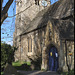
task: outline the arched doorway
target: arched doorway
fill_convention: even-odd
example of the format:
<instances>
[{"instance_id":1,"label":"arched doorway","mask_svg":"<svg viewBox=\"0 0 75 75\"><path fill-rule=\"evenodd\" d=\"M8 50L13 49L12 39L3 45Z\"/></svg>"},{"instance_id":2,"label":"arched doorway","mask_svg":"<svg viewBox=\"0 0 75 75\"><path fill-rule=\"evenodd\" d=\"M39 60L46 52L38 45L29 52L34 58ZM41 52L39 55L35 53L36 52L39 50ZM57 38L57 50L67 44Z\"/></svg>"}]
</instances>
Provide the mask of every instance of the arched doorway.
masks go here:
<instances>
[{"instance_id":1,"label":"arched doorway","mask_svg":"<svg viewBox=\"0 0 75 75\"><path fill-rule=\"evenodd\" d=\"M52 71L57 71L58 67L58 55L57 48L54 46L52 46L49 51L49 70Z\"/></svg>"}]
</instances>

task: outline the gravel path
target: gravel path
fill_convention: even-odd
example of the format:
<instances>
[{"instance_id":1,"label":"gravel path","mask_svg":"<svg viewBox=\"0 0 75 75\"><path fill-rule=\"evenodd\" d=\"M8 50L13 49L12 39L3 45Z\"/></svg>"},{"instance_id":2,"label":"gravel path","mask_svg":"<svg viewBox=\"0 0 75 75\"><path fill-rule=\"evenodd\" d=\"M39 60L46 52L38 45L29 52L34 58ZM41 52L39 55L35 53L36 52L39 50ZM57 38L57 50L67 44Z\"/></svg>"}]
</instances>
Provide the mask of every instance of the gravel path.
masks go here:
<instances>
[{"instance_id":1,"label":"gravel path","mask_svg":"<svg viewBox=\"0 0 75 75\"><path fill-rule=\"evenodd\" d=\"M47 71L46 72L40 71L39 71L17 71L24 75L60 75L55 72Z\"/></svg>"}]
</instances>

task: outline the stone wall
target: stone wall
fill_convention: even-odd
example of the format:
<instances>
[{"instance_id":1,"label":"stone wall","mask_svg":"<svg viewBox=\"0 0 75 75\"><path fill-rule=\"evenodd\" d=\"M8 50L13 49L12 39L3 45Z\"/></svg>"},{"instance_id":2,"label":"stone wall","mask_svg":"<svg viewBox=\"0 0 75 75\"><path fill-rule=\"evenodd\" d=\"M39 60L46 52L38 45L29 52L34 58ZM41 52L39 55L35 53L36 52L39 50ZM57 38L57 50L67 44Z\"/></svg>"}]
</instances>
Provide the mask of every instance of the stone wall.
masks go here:
<instances>
[{"instance_id":1,"label":"stone wall","mask_svg":"<svg viewBox=\"0 0 75 75\"><path fill-rule=\"evenodd\" d=\"M65 41L63 39L62 43L63 55L63 61L62 59L63 62L61 66L63 71L68 71L68 65L70 69L70 70L74 69L74 42L70 40L66 41L66 47L65 45ZM67 56L66 53L66 51L67 52ZM67 48L67 51L66 50Z\"/></svg>"},{"instance_id":2,"label":"stone wall","mask_svg":"<svg viewBox=\"0 0 75 75\"><path fill-rule=\"evenodd\" d=\"M27 56L31 57L34 61L37 57L38 56L40 56L45 45L45 28L42 29L40 29L30 33L26 35L22 35L21 38L20 44L21 48L20 46L20 52L22 53L19 54L19 50L16 51L16 53L18 53L19 55L19 59L21 54L21 60L24 61L30 61ZM16 57L15 60L17 59ZM22 49L22 50L21 51L21 49ZM17 55L18 54L16 54L16 55Z\"/></svg>"},{"instance_id":3,"label":"stone wall","mask_svg":"<svg viewBox=\"0 0 75 75\"><path fill-rule=\"evenodd\" d=\"M35 4L35 0L17 0L16 7L16 14L19 13L21 14L16 15L15 29L14 35L15 35L13 39L14 39L14 46L19 47L18 46L19 46L18 43L19 43L18 39L20 34L25 31L27 26L36 16L39 12L40 11L44 9L44 8L41 4L40 2L42 1L40 0L39 4L40 3L39 5L37 5ZM15 42L16 42L16 43L15 44ZM16 46L16 45L17 45L17 46Z\"/></svg>"},{"instance_id":4,"label":"stone wall","mask_svg":"<svg viewBox=\"0 0 75 75\"><path fill-rule=\"evenodd\" d=\"M58 59L59 63L59 70L68 71L68 68L66 62L66 51L65 44L65 40L61 40L60 36L59 38L59 32L54 28L56 27L53 27L52 23L49 21L48 20L47 27L45 28L43 28L27 34L26 35L22 35L21 38L19 45L20 44L19 46L19 50L16 51L16 54L19 59L17 60L26 61L31 61L30 58L34 60L35 61L38 57L39 56L41 55L42 60L41 65L42 63L41 68L42 69L49 70L49 64L48 66L49 62L49 51L52 46L55 46L57 48L58 52L58 55L59 59L58 57L59 61ZM71 69L75 68L74 67L74 42L72 41L68 41L66 42L67 44L67 54L68 64ZM72 54L70 57L69 53L73 53ZM15 59L17 59L16 57Z\"/></svg>"},{"instance_id":5,"label":"stone wall","mask_svg":"<svg viewBox=\"0 0 75 75\"><path fill-rule=\"evenodd\" d=\"M16 17L16 26L15 26L15 30L17 33L16 33L17 36L20 35L26 29L26 25L28 25L30 23L30 21L32 21L35 17L37 15L37 13L45 8L41 5L41 2L40 5L37 5L35 4L35 0L19 0L17 1L17 5L16 5L16 15L17 13L20 13L20 14L17 15ZM41 0L40 0L41 1ZM23 11L23 12L22 12ZM21 12L21 13L20 12Z\"/></svg>"},{"instance_id":6,"label":"stone wall","mask_svg":"<svg viewBox=\"0 0 75 75\"><path fill-rule=\"evenodd\" d=\"M42 51L42 62L41 69L49 70L49 64L48 66L49 62L48 64L49 60L49 55L48 54L51 47L51 46L55 46L57 48L58 52L58 57L59 61L58 59L59 63L59 67L58 70L67 71L68 71L68 67L66 63L67 62L68 62L69 67L71 70L74 69L74 42L72 41L68 41L66 42L67 46L67 59L68 61L66 61L66 54L65 56L66 53L65 42L64 38L62 41L59 35L59 31L56 30L54 26L53 28L53 26L50 21L49 21L46 28L46 33L45 37L46 35L45 39L46 37L45 41L45 45L43 50ZM72 55L69 55L69 53L72 53Z\"/></svg>"},{"instance_id":7,"label":"stone wall","mask_svg":"<svg viewBox=\"0 0 75 75\"><path fill-rule=\"evenodd\" d=\"M42 51L42 62L41 69L49 70L49 64L48 66L49 62L49 51L52 46L55 46L57 48L58 52L58 56L60 57L60 40L58 30L57 32L50 21L49 20L46 28L45 39L45 45L43 50Z\"/></svg>"},{"instance_id":8,"label":"stone wall","mask_svg":"<svg viewBox=\"0 0 75 75\"><path fill-rule=\"evenodd\" d=\"M74 69L74 42L72 41L67 41L67 54L68 64L71 70Z\"/></svg>"},{"instance_id":9,"label":"stone wall","mask_svg":"<svg viewBox=\"0 0 75 75\"><path fill-rule=\"evenodd\" d=\"M52 25L51 21L48 21L47 26L48 27L37 30L33 32L31 32L25 35L23 35L20 37L19 35L23 32L24 32L28 24L34 19L38 12L44 9L45 8L41 6L41 3L40 6L36 5L34 1L35 0L20 0L17 4L16 13L20 13L18 12L22 11L27 8L27 10L26 10L22 13L16 16L16 22L14 36L14 46L17 47L17 51L15 53L15 61L19 60L24 61L30 61L30 58L34 60L38 58L37 57L41 55L42 61L41 69L49 70L47 69L49 69L48 65L49 67L48 63L49 65L48 61L49 63L49 57L48 52L49 54L49 48L50 50L51 46L55 46L56 47L58 51L59 61L59 69L62 69L63 71L67 71L68 69L66 62L66 55L65 40L61 40L61 38L59 36L59 32L54 25ZM74 67L74 42L70 41L67 41L67 54L68 64L71 69L75 68ZM73 55L69 55L70 52Z\"/></svg>"}]
</instances>

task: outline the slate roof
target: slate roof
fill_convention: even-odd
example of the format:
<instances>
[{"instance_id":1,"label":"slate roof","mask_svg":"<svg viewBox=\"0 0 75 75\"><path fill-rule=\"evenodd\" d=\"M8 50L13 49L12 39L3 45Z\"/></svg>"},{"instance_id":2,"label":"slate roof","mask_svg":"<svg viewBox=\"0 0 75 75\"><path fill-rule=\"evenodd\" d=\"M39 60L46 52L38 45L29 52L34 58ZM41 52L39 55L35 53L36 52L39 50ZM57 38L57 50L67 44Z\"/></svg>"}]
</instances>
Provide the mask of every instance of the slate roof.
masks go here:
<instances>
[{"instance_id":1,"label":"slate roof","mask_svg":"<svg viewBox=\"0 0 75 75\"><path fill-rule=\"evenodd\" d=\"M49 20L53 22L52 23L56 26L57 26L58 29L60 33L62 38L68 38L66 37L71 38L73 39L74 37L73 33L74 35L74 18L73 20L74 12L74 0L59 0L59 1L50 6L51 7L46 8L38 13L36 17L31 21L29 25L28 24L25 30L21 35L23 35L35 30L39 28L41 28L47 25L47 23Z\"/></svg>"},{"instance_id":2,"label":"slate roof","mask_svg":"<svg viewBox=\"0 0 75 75\"><path fill-rule=\"evenodd\" d=\"M59 33L61 39L74 40L74 22L69 19L65 20L60 20L52 19L50 20L53 26L57 28L56 29L60 32Z\"/></svg>"}]
</instances>

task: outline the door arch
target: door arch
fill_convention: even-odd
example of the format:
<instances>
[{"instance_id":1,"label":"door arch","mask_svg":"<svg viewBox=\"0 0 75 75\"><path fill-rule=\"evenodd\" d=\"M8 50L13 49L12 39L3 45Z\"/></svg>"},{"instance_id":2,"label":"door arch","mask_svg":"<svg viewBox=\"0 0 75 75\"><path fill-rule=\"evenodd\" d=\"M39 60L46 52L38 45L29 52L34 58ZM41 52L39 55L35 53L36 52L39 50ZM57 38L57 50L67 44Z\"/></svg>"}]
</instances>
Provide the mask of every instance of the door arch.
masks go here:
<instances>
[{"instance_id":1,"label":"door arch","mask_svg":"<svg viewBox=\"0 0 75 75\"><path fill-rule=\"evenodd\" d=\"M49 51L49 70L52 71L57 71L58 67L58 52L56 47L54 46L52 46Z\"/></svg>"}]
</instances>

